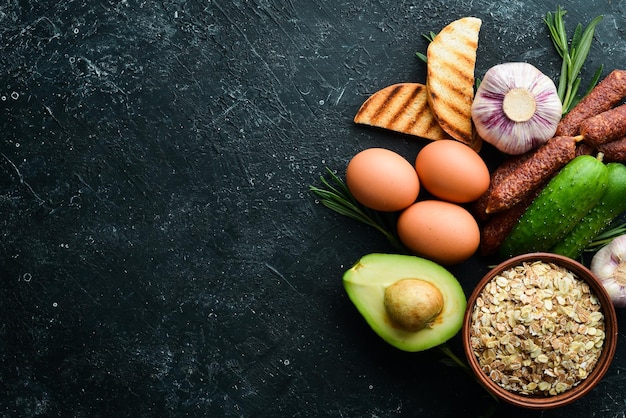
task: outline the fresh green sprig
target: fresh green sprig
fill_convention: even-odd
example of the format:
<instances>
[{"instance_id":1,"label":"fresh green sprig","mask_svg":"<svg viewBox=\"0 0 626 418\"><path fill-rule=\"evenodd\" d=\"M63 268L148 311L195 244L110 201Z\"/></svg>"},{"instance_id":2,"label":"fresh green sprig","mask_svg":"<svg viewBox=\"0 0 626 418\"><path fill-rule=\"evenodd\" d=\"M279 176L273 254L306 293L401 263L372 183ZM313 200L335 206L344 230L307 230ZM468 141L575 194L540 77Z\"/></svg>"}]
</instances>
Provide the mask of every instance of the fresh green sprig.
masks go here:
<instances>
[{"instance_id":1,"label":"fresh green sprig","mask_svg":"<svg viewBox=\"0 0 626 418\"><path fill-rule=\"evenodd\" d=\"M407 251L385 220L385 215L379 212L368 208L357 201L349 190L346 184L334 173L329 168L325 168L331 180L329 181L323 176L319 177L323 187L310 186L309 190L317 196L323 205L337 213L372 227L379 231L399 251L405 253Z\"/></svg>"},{"instance_id":2,"label":"fresh green sprig","mask_svg":"<svg viewBox=\"0 0 626 418\"><path fill-rule=\"evenodd\" d=\"M425 63L427 63L427 58L425 54L418 52L416 52L416 55L419 59Z\"/></svg>"},{"instance_id":3,"label":"fresh green sprig","mask_svg":"<svg viewBox=\"0 0 626 418\"><path fill-rule=\"evenodd\" d=\"M610 228L606 230L601 233L585 248L585 252L595 252L604 246L610 243L612 240L621 235L626 234L626 222L619 225Z\"/></svg>"},{"instance_id":4,"label":"fresh green sprig","mask_svg":"<svg viewBox=\"0 0 626 418\"><path fill-rule=\"evenodd\" d=\"M582 24L577 25L571 40L568 40L568 36L564 21L564 17L567 12L559 6L555 13L548 12L545 17L544 21L548 27L553 44L562 59L561 71L557 90L559 97L563 104L563 114L568 113L573 108L580 98L577 93L581 83L580 73L589 53L596 26L603 18L603 16L599 16L593 19L584 30ZM603 69L602 64L594 75L586 94L597 84Z\"/></svg>"},{"instance_id":5,"label":"fresh green sprig","mask_svg":"<svg viewBox=\"0 0 626 418\"><path fill-rule=\"evenodd\" d=\"M429 33L425 34L423 34L423 37L427 39L430 42L432 42L437 35L437 33L430 31Z\"/></svg>"},{"instance_id":6,"label":"fresh green sprig","mask_svg":"<svg viewBox=\"0 0 626 418\"><path fill-rule=\"evenodd\" d=\"M429 43L433 41L437 34L435 32L431 31L429 33L421 35L429 42ZM416 52L416 56L425 63L427 63L427 57L424 53Z\"/></svg>"}]
</instances>

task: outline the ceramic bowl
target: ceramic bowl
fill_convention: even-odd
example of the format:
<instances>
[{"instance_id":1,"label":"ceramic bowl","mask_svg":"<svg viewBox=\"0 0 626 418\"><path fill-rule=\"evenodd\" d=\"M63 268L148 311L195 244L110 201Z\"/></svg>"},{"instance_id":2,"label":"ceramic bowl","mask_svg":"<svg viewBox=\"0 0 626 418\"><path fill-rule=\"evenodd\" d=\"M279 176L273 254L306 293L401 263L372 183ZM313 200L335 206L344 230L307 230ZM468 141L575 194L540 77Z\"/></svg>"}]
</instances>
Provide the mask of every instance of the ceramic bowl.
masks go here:
<instances>
[{"instance_id":1,"label":"ceramic bowl","mask_svg":"<svg viewBox=\"0 0 626 418\"><path fill-rule=\"evenodd\" d=\"M532 253L511 258L492 269L482 278L468 299L468 308L465 315L462 331L462 336L465 354L471 368L483 386L500 399L516 406L531 409L544 409L560 407L572 403L589 393L602 378L608 369L614 356L617 342L618 327L615 310L609 296L600 282L585 266L569 258L549 253ZM605 338L595 366L585 379L580 379L578 383L563 392L555 394L523 394L518 391L510 389L505 389L491 379L481 367L471 344L472 313L479 297L487 284L502 272L520 264L534 261L542 261L555 264L568 270L581 280L587 283L591 291L599 300L604 319Z\"/></svg>"}]
</instances>

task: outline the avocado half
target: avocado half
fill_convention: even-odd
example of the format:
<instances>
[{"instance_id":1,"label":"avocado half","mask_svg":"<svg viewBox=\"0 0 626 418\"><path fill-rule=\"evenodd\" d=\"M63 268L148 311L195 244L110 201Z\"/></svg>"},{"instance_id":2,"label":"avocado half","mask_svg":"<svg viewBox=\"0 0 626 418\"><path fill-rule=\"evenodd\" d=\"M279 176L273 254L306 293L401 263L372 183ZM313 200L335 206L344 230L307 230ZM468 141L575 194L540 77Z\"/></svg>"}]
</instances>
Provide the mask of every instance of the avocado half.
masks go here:
<instances>
[{"instance_id":1,"label":"avocado half","mask_svg":"<svg viewBox=\"0 0 626 418\"><path fill-rule=\"evenodd\" d=\"M388 343L401 350L411 352L423 351L441 344L456 335L461 328L467 303L466 297L458 280L447 270L435 262L415 256L392 254L373 253L363 257L344 273L343 278L344 287L350 299L373 330ZM428 326L418 331L403 330L394 323L387 312L384 301L386 289L396 282L405 279L419 279L434 285L440 292L443 299L443 308Z\"/></svg>"}]
</instances>

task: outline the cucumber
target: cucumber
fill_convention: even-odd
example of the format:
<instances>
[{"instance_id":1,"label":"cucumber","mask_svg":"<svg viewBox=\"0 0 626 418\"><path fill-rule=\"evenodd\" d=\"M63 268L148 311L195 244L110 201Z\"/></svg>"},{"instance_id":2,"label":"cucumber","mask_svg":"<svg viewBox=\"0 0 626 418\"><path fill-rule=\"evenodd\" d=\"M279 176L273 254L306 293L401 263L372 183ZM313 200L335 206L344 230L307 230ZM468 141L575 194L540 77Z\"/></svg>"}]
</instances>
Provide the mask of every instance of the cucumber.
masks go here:
<instances>
[{"instance_id":1,"label":"cucumber","mask_svg":"<svg viewBox=\"0 0 626 418\"><path fill-rule=\"evenodd\" d=\"M501 257L506 258L525 253L539 251L549 251L554 245L565 237L576 225L598 202L604 193L608 182L608 170L605 164L599 159L589 155L581 155L571 161L553 177L530 205L512 230L500 246L499 253Z\"/></svg>"},{"instance_id":2,"label":"cucumber","mask_svg":"<svg viewBox=\"0 0 626 418\"><path fill-rule=\"evenodd\" d=\"M584 250L594 239L598 234L608 227L610 223L626 210L626 166L620 163L612 163L607 164L608 173L609 175L607 188L602 198L580 222L575 227L566 237L552 248L551 252L567 256L575 259L581 256Z\"/></svg>"}]
</instances>

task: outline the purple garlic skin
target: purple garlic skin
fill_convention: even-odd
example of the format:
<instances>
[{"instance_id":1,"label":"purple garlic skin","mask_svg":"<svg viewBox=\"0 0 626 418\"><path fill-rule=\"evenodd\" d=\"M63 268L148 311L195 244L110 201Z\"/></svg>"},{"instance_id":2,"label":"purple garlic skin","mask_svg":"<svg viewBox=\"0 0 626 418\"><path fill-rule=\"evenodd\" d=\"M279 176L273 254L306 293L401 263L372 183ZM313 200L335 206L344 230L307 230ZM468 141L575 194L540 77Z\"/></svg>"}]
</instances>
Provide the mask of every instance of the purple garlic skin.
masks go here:
<instances>
[{"instance_id":1,"label":"purple garlic skin","mask_svg":"<svg viewBox=\"0 0 626 418\"><path fill-rule=\"evenodd\" d=\"M477 90L471 109L472 119L479 136L504 153L515 155L524 153L543 144L553 137L562 115L563 108L553 81L530 63L512 62L496 65L487 71Z\"/></svg>"},{"instance_id":2,"label":"purple garlic skin","mask_svg":"<svg viewBox=\"0 0 626 418\"><path fill-rule=\"evenodd\" d=\"M615 307L622 308L626 307L626 235L622 235L615 238L607 245L601 248L594 256L591 262L590 269L599 280L607 291L610 296Z\"/></svg>"}]
</instances>

